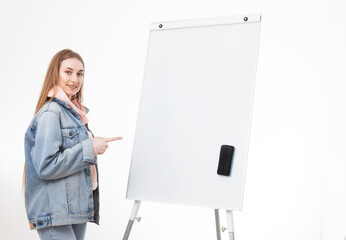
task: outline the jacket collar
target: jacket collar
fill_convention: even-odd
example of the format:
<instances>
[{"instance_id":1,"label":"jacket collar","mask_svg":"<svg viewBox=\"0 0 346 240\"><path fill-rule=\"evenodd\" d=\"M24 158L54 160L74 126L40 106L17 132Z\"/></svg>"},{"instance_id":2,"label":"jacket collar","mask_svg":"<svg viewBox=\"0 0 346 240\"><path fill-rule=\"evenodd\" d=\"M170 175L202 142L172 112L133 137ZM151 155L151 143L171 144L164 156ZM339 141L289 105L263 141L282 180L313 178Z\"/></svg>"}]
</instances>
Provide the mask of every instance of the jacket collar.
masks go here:
<instances>
[{"instance_id":1,"label":"jacket collar","mask_svg":"<svg viewBox=\"0 0 346 240\"><path fill-rule=\"evenodd\" d=\"M53 98L52 101L54 101L61 105L65 107L66 108L71 109L73 108L69 107L66 101L61 100L57 98ZM87 114L89 111L89 109L83 105L84 109L85 108Z\"/></svg>"}]
</instances>

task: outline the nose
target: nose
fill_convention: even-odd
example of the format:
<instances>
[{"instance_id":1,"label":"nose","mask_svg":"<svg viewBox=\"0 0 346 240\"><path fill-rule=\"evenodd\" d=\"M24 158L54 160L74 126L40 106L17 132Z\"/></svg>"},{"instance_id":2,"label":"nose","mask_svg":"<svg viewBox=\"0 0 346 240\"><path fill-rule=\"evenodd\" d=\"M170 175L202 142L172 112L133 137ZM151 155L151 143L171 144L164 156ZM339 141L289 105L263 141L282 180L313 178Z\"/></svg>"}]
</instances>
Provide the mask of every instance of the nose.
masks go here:
<instances>
[{"instance_id":1,"label":"nose","mask_svg":"<svg viewBox=\"0 0 346 240\"><path fill-rule=\"evenodd\" d=\"M74 84L78 84L79 80L77 75L76 74L72 74L71 79L71 80Z\"/></svg>"}]
</instances>

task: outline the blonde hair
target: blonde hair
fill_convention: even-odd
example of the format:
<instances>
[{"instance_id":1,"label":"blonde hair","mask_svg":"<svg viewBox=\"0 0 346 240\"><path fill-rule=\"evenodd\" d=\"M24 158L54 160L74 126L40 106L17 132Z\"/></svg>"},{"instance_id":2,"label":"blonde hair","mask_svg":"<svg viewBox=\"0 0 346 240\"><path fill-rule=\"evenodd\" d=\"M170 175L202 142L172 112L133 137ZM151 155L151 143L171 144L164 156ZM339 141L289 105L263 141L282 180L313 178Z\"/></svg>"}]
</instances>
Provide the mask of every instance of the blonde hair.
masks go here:
<instances>
[{"instance_id":1,"label":"blonde hair","mask_svg":"<svg viewBox=\"0 0 346 240\"><path fill-rule=\"evenodd\" d=\"M56 86L58 85L59 77L59 71L62 63L65 59L74 58L78 59L83 65L83 68L85 68L84 62L79 54L69 49L63 49L54 55L49 64L45 78L35 110L35 114L40 110L45 103L52 100L56 95L56 91L54 87ZM26 161L24 166L23 181L23 189L25 193L26 186ZM83 85L82 83L80 90L75 96L81 103L83 99L82 96ZM53 87L54 89L53 95L48 101L47 97L48 93Z\"/></svg>"}]
</instances>

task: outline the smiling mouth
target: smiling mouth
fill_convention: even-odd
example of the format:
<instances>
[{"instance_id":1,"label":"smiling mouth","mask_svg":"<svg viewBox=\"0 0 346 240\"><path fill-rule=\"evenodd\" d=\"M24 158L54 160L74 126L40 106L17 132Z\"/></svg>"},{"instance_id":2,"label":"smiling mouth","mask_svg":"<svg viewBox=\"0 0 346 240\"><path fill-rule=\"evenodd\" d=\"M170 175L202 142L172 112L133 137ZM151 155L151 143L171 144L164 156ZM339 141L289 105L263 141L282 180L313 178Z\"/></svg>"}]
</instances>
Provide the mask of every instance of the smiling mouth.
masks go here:
<instances>
[{"instance_id":1,"label":"smiling mouth","mask_svg":"<svg viewBox=\"0 0 346 240\"><path fill-rule=\"evenodd\" d=\"M71 85L67 85L68 87L73 89L77 89L77 86Z\"/></svg>"}]
</instances>

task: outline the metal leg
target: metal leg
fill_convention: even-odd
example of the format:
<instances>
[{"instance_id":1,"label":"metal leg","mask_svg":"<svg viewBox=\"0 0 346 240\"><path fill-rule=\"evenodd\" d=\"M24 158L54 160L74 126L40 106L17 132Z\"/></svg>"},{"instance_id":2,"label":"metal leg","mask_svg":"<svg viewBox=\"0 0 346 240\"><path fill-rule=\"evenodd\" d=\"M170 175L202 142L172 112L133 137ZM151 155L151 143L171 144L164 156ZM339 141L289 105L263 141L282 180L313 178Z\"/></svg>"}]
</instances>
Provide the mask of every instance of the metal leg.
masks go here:
<instances>
[{"instance_id":1,"label":"metal leg","mask_svg":"<svg viewBox=\"0 0 346 240\"><path fill-rule=\"evenodd\" d=\"M229 233L229 238L230 240L234 240L234 233Z\"/></svg>"},{"instance_id":2,"label":"metal leg","mask_svg":"<svg viewBox=\"0 0 346 240\"><path fill-rule=\"evenodd\" d=\"M128 240L129 235L131 231L134 221L133 220L129 220L125 233L123 237L123 240Z\"/></svg>"},{"instance_id":3,"label":"metal leg","mask_svg":"<svg viewBox=\"0 0 346 240\"><path fill-rule=\"evenodd\" d=\"M229 238L230 240L234 240L234 233L233 218L233 212L230 210L226 210L227 218L227 229L229 233Z\"/></svg>"},{"instance_id":4,"label":"metal leg","mask_svg":"<svg viewBox=\"0 0 346 240\"><path fill-rule=\"evenodd\" d=\"M130 217L126 230L123 237L123 240L128 240L133 224L135 219L136 219L137 213L138 213L141 201L135 200ZM139 217L138 222L140 219Z\"/></svg>"},{"instance_id":5,"label":"metal leg","mask_svg":"<svg viewBox=\"0 0 346 240\"><path fill-rule=\"evenodd\" d=\"M220 222L219 211L218 209L214 209L215 214L216 230L217 236L217 240L221 240L221 235L220 226Z\"/></svg>"}]
</instances>

